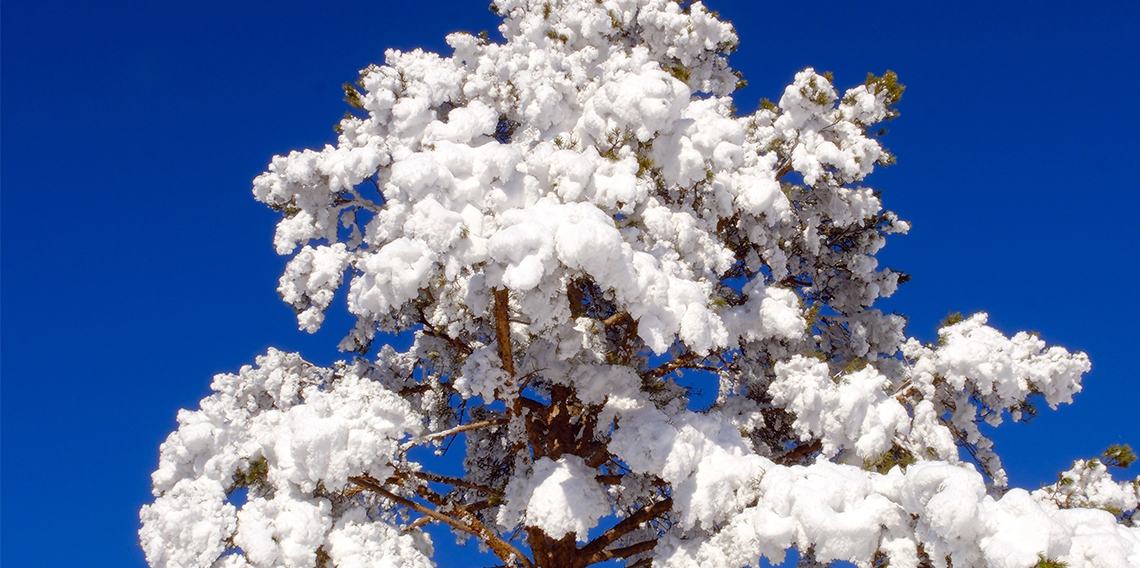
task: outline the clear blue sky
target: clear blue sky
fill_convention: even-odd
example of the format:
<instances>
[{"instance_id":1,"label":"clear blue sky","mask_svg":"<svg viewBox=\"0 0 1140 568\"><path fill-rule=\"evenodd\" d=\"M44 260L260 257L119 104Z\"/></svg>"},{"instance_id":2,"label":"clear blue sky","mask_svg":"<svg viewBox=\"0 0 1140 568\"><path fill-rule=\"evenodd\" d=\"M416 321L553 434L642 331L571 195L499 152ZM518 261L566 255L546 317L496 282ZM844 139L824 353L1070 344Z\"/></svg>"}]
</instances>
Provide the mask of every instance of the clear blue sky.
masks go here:
<instances>
[{"instance_id":1,"label":"clear blue sky","mask_svg":"<svg viewBox=\"0 0 1140 568\"><path fill-rule=\"evenodd\" d=\"M297 331L292 310L277 299L275 284L285 261L270 246L276 215L251 199L250 182L274 154L333 141L332 126L346 109L339 86L391 47L443 49L446 32L496 28L486 0L419 2L83 2L14 0L3 3L0 55L0 189L0 379L0 563L11 568L46 566L141 567L145 563L136 543L137 509L149 499L149 475L179 407L195 407L215 373L235 370L271 346L300 351L319 364L331 362L347 321L333 317L314 338ZM1079 5L1071 2L757 2L709 0L710 7L735 23L742 42L732 61L749 81L736 106L750 112L760 97L776 98L798 69L832 70L841 88L861 82L866 73L894 69L908 88L887 143L900 162L868 179L890 207L915 225L910 235L893 238L879 258L915 278L884 306L910 315L910 333L928 341L947 312L988 310L993 324L1005 331L1037 330L1050 342L1089 352L1094 366L1075 405L1042 415L1030 426L1008 425L996 435L1013 484L1036 487L1077 457L1094 455L1113 442L1140 445L1140 381L1136 371L1140 278L1140 114L1135 108L1140 85L1140 4L1130 0ZM442 566L468 566L454 557Z\"/></svg>"}]
</instances>

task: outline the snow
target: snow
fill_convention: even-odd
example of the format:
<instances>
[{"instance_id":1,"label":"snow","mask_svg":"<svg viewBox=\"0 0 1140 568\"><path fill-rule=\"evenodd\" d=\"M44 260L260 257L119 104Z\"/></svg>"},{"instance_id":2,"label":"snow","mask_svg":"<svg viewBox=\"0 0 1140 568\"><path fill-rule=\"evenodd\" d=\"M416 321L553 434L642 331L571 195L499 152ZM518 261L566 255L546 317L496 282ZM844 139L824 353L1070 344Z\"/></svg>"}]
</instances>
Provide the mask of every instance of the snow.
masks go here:
<instances>
[{"instance_id":1,"label":"snow","mask_svg":"<svg viewBox=\"0 0 1140 568\"><path fill-rule=\"evenodd\" d=\"M283 491L270 500L257 497L252 499L238 512L238 529L233 538L235 543L254 566L265 566L278 565L290 567L309 566L313 564L314 552L323 542L326 534L331 527L330 504L326 501L315 503Z\"/></svg>"},{"instance_id":2,"label":"snow","mask_svg":"<svg viewBox=\"0 0 1140 568\"><path fill-rule=\"evenodd\" d=\"M420 425L410 413L408 403L373 380L362 378L351 368L333 370L313 367L295 355L272 350L258 360L259 368L244 367L239 375L219 375L213 383L214 394L202 401L202 410L179 412L180 428L163 444L159 468L153 475L156 502L143 507L140 537L151 564L162 566L208 566L225 551L227 540L242 549L252 566L313 566L316 550L323 544L332 525L330 502L319 495L322 487L343 487L351 474L385 477L393 470L389 464L402 438L419 433ZM256 470L258 462L264 469L252 495L238 511L226 498L236 488L235 475Z\"/></svg>"},{"instance_id":3,"label":"snow","mask_svg":"<svg viewBox=\"0 0 1140 568\"><path fill-rule=\"evenodd\" d=\"M610 544L612 553L654 538L656 547L630 556L660 567L730 568L782 560L788 549L871 567L883 553L892 565L1028 567L1043 557L1077 567L1140 566L1140 527L1127 516L1138 508L1140 482L1117 481L1099 460L1079 460L1052 485L1033 491L1009 487L988 431L1040 400L1053 408L1073 401L1090 360L1025 332L1006 336L979 313L941 328L937 345L906 337L905 318L873 307L899 286L900 273L881 267L875 255L890 236L910 230L864 182L890 156L868 129L894 116L892 92L875 80L842 92L810 67L798 73L774 106L738 117L731 97L738 80L726 61L738 37L702 5L660 0L496 0L504 44L457 32L446 38L454 54L388 50L383 64L362 70L357 112L341 121L337 143L275 157L253 184L253 197L283 214L274 237L274 250L289 257L277 289L307 332L317 332L340 293L357 322L340 345L362 356L321 368L273 348L236 374L218 375L198 410L181 410L152 478L155 500L140 511L142 546L152 567L295 567L431 566L432 545L421 525L440 521L490 547L505 566L518 562L516 551L573 536L579 544L647 507L663 511ZM467 451L461 480L436 476L409 451L457 436ZM415 334L407 351L369 347L377 331ZM699 409L689 385L716 386Z\"/></svg>"},{"instance_id":4,"label":"snow","mask_svg":"<svg viewBox=\"0 0 1140 568\"><path fill-rule=\"evenodd\" d=\"M339 568L371 568L376 566L398 568L434 568L435 564L430 559L432 548L430 538L424 533L406 534L389 525L371 521L363 508L355 508L341 518L328 535L330 560Z\"/></svg>"},{"instance_id":5,"label":"snow","mask_svg":"<svg viewBox=\"0 0 1140 568\"><path fill-rule=\"evenodd\" d=\"M838 382L832 380L827 365L815 359L796 357L787 363L781 363L777 369L777 378L769 388L774 403L793 412L796 417L794 428L802 440L820 439L822 443L822 456L829 458L837 456L842 449L853 450L860 463L866 460L872 460L888 450L896 436L904 436L910 430L909 417L905 408L897 399L887 396L885 390L890 381L870 367L840 377Z\"/></svg>"},{"instance_id":6,"label":"snow","mask_svg":"<svg viewBox=\"0 0 1140 568\"><path fill-rule=\"evenodd\" d=\"M611 512L608 497L604 488L594 480L594 472L579 456L563 456L556 461L546 457L536 460L530 477L507 488L507 509L516 508L522 511L527 525L541 529L553 539L558 540L569 534L575 534L578 542L586 542L589 529L597 525L599 519Z\"/></svg>"}]
</instances>

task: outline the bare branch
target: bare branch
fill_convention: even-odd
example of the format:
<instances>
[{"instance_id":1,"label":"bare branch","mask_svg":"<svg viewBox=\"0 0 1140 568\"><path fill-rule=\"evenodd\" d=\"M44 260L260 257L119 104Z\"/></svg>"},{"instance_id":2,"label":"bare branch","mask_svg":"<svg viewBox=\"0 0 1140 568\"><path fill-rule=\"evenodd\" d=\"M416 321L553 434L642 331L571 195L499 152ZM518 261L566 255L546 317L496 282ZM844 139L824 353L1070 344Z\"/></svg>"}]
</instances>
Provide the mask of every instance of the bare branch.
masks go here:
<instances>
[{"instance_id":1,"label":"bare branch","mask_svg":"<svg viewBox=\"0 0 1140 568\"><path fill-rule=\"evenodd\" d=\"M534 568L533 563L514 546L500 538L484 525L469 511L459 506L454 507L455 512L464 517L465 522L448 516L435 510L395 494L382 487L380 483L366 477L355 476L348 478L351 482L370 490L386 498L450 526L468 533L480 539L507 565L521 565L527 568Z\"/></svg>"},{"instance_id":2,"label":"bare branch","mask_svg":"<svg viewBox=\"0 0 1140 568\"><path fill-rule=\"evenodd\" d=\"M822 449L822 442L817 440L809 444L801 444L790 450L775 460L777 463L786 464L796 461L812 453Z\"/></svg>"},{"instance_id":3,"label":"bare branch","mask_svg":"<svg viewBox=\"0 0 1140 568\"><path fill-rule=\"evenodd\" d=\"M647 372L650 377L660 378L680 368L699 358L695 353L686 353L675 358Z\"/></svg>"},{"instance_id":4,"label":"bare branch","mask_svg":"<svg viewBox=\"0 0 1140 568\"><path fill-rule=\"evenodd\" d=\"M405 451L411 448L429 441L444 438L464 432L491 426L500 425L504 425L508 423L508 419L495 419L465 424L446 430L434 433L417 440L407 442L400 447Z\"/></svg>"},{"instance_id":5,"label":"bare branch","mask_svg":"<svg viewBox=\"0 0 1140 568\"><path fill-rule=\"evenodd\" d=\"M580 553L587 559L587 565L603 561L606 548L615 541L638 527L643 523L653 519L671 510L673 502L671 497L640 509L611 528L580 549Z\"/></svg>"},{"instance_id":6,"label":"bare branch","mask_svg":"<svg viewBox=\"0 0 1140 568\"><path fill-rule=\"evenodd\" d=\"M470 482L461 478L420 471L412 473L413 476L426 481L470 489L478 491L490 495L496 493L493 489L476 483Z\"/></svg>"},{"instance_id":7,"label":"bare branch","mask_svg":"<svg viewBox=\"0 0 1140 568\"><path fill-rule=\"evenodd\" d=\"M657 539L652 539L621 548L605 550L593 555L586 559L586 566L597 563L615 559L625 558L654 549L657 543Z\"/></svg>"},{"instance_id":8,"label":"bare branch","mask_svg":"<svg viewBox=\"0 0 1140 568\"><path fill-rule=\"evenodd\" d=\"M408 499L395 494L382 487L379 483L365 477L356 476L348 478L351 482L359 486L372 491L388 499L396 502L435 520L476 536L479 536L475 529L457 520Z\"/></svg>"},{"instance_id":9,"label":"bare branch","mask_svg":"<svg viewBox=\"0 0 1140 568\"><path fill-rule=\"evenodd\" d=\"M783 177L792 171L793 167L791 161L792 160L784 160L776 172L775 177L777 181L782 180Z\"/></svg>"}]
</instances>

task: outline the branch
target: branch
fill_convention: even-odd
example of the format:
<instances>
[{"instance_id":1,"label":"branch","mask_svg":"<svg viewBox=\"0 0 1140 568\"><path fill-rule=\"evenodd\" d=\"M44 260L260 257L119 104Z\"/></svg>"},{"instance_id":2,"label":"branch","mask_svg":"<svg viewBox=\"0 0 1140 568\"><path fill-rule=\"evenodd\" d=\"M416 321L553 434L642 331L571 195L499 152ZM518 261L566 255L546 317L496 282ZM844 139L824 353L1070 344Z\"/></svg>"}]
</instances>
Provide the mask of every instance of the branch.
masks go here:
<instances>
[{"instance_id":1,"label":"branch","mask_svg":"<svg viewBox=\"0 0 1140 568\"><path fill-rule=\"evenodd\" d=\"M611 456L608 451L608 445L598 442L594 442L595 451L588 457L586 457L586 462L589 467L595 469L600 467L610 460Z\"/></svg>"},{"instance_id":2,"label":"branch","mask_svg":"<svg viewBox=\"0 0 1140 568\"><path fill-rule=\"evenodd\" d=\"M535 568L530 560L511 544L503 540L488 529L472 514L461 507L456 507L458 513L465 516L470 521L475 521L469 525L465 523L384 489L380 484L366 477L356 476L348 478L353 483L375 492L381 496L407 507L433 519L470 534L480 539L489 546L492 550L506 565L521 564L527 568Z\"/></svg>"},{"instance_id":3,"label":"branch","mask_svg":"<svg viewBox=\"0 0 1140 568\"><path fill-rule=\"evenodd\" d=\"M598 483L606 485L621 485L624 479L627 474L600 474L594 477ZM655 477L650 482L657 487L667 487L667 483L659 478Z\"/></svg>"},{"instance_id":4,"label":"branch","mask_svg":"<svg viewBox=\"0 0 1140 568\"><path fill-rule=\"evenodd\" d=\"M509 291L505 288L494 288L494 305L493 309L499 353L503 369L510 377L514 377L515 373L510 335L509 306Z\"/></svg>"},{"instance_id":5,"label":"branch","mask_svg":"<svg viewBox=\"0 0 1140 568\"><path fill-rule=\"evenodd\" d=\"M401 531L406 534L421 528L425 525L429 524L433 519L427 516L424 516L417 519L410 524Z\"/></svg>"},{"instance_id":6,"label":"branch","mask_svg":"<svg viewBox=\"0 0 1140 568\"><path fill-rule=\"evenodd\" d=\"M460 478L427 472L418 471L411 473L411 475L425 481L470 489L482 492L488 495L492 495L496 493L493 489L476 483L470 482ZM469 506L467 510L471 510Z\"/></svg>"},{"instance_id":7,"label":"branch","mask_svg":"<svg viewBox=\"0 0 1140 568\"><path fill-rule=\"evenodd\" d=\"M406 451L413 447L429 441L447 437L468 431L496 425L504 425L508 423L508 419L494 419L470 423L462 425L446 430L431 434L419 440L407 442L401 446L401 450Z\"/></svg>"},{"instance_id":8,"label":"branch","mask_svg":"<svg viewBox=\"0 0 1140 568\"><path fill-rule=\"evenodd\" d=\"M587 559L586 564L588 565L606 560L606 548L615 541L638 527L643 523L653 519L671 510L673 502L671 497L640 509L611 528L580 549L580 554Z\"/></svg>"},{"instance_id":9,"label":"branch","mask_svg":"<svg viewBox=\"0 0 1140 568\"><path fill-rule=\"evenodd\" d=\"M432 517L425 516L417 519L403 529L403 533L409 533L414 530L420 528L434 521ZM471 513L477 512L493 506L491 502L486 500L482 500L463 507L464 510Z\"/></svg>"},{"instance_id":10,"label":"branch","mask_svg":"<svg viewBox=\"0 0 1140 568\"><path fill-rule=\"evenodd\" d=\"M620 323L626 320L634 321L631 315L627 311L622 311L613 314L603 320L604 327L611 327Z\"/></svg>"},{"instance_id":11,"label":"branch","mask_svg":"<svg viewBox=\"0 0 1140 568\"><path fill-rule=\"evenodd\" d=\"M430 327L424 322L420 322L424 324L424 329L428 334L438 338L446 340L462 353L469 356L473 351L471 347L459 339L434 329L434 327Z\"/></svg>"},{"instance_id":12,"label":"branch","mask_svg":"<svg viewBox=\"0 0 1140 568\"><path fill-rule=\"evenodd\" d=\"M349 205L347 207L358 206L375 213L381 212L383 208L383 204L378 205L369 199L362 197L358 191L354 188L349 188L343 191L349 193L353 199L340 203L333 202L333 205ZM375 180L371 180L371 178L367 178L377 185L377 189L380 194L381 200L384 200L383 193L379 189L378 185ZM341 209L348 208L343 206Z\"/></svg>"},{"instance_id":13,"label":"branch","mask_svg":"<svg viewBox=\"0 0 1140 568\"><path fill-rule=\"evenodd\" d=\"M595 479L598 483L606 485L620 485L624 477L624 474L605 474L595 476Z\"/></svg>"},{"instance_id":14,"label":"branch","mask_svg":"<svg viewBox=\"0 0 1140 568\"><path fill-rule=\"evenodd\" d=\"M719 373L725 370L721 367L710 365L696 365L685 365L680 368L689 370L700 371L706 371L708 372Z\"/></svg>"},{"instance_id":15,"label":"branch","mask_svg":"<svg viewBox=\"0 0 1140 568\"><path fill-rule=\"evenodd\" d=\"M381 199L382 205L387 203L387 198L383 195L383 191L378 182L375 178L376 173L366 178L369 182L370 180L375 187L375 188ZM352 190L355 191L355 188Z\"/></svg>"},{"instance_id":16,"label":"branch","mask_svg":"<svg viewBox=\"0 0 1140 568\"><path fill-rule=\"evenodd\" d=\"M780 181L784 176L792 171L793 167L790 159L785 159L784 161L778 169L775 175L775 180Z\"/></svg>"},{"instance_id":17,"label":"branch","mask_svg":"<svg viewBox=\"0 0 1140 568\"><path fill-rule=\"evenodd\" d=\"M518 404L522 407L527 409L539 416L544 416L547 412L546 404L530 398L521 394L517 398Z\"/></svg>"},{"instance_id":18,"label":"branch","mask_svg":"<svg viewBox=\"0 0 1140 568\"><path fill-rule=\"evenodd\" d=\"M397 392L401 397L409 397L416 394L420 394L429 390L433 387L429 384L419 384L404 388Z\"/></svg>"},{"instance_id":19,"label":"branch","mask_svg":"<svg viewBox=\"0 0 1140 568\"><path fill-rule=\"evenodd\" d=\"M433 325L429 321L421 306L416 307L419 317L419 323L423 325L423 329L428 335L445 340L452 344L455 348L465 355L469 355L473 352L472 348L461 340L439 330ZM426 293L430 302L434 303L436 301L430 290L427 288Z\"/></svg>"},{"instance_id":20,"label":"branch","mask_svg":"<svg viewBox=\"0 0 1140 568\"><path fill-rule=\"evenodd\" d=\"M809 444L801 444L790 450L778 458L777 462L780 463L785 464L791 461L799 460L799 459L822 449L822 442L817 440Z\"/></svg>"},{"instance_id":21,"label":"branch","mask_svg":"<svg viewBox=\"0 0 1140 568\"><path fill-rule=\"evenodd\" d=\"M372 491L390 500L394 501L429 517L476 536L480 536L473 528L436 511L393 493L385 489L378 483L365 477L354 476L349 478L351 482L361 487Z\"/></svg>"},{"instance_id":22,"label":"branch","mask_svg":"<svg viewBox=\"0 0 1140 568\"><path fill-rule=\"evenodd\" d=\"M695 353L686 353L675 358L649 371L647 375L657 378L662 377L680 368L699 358Z\"/></svg>"},{"instance_id":23,"label":"branch","mask_svg":"<svg viewBox=\"0 0 1140 568\"><path fill-rule=\"evenodd\" d=\"M657 539L653 539L628 546L620 548L602 551L593 555L586 559L586 566L596 563L616 559L625 558L654 549L657 543Z\"/></svg>"}]
</instances>

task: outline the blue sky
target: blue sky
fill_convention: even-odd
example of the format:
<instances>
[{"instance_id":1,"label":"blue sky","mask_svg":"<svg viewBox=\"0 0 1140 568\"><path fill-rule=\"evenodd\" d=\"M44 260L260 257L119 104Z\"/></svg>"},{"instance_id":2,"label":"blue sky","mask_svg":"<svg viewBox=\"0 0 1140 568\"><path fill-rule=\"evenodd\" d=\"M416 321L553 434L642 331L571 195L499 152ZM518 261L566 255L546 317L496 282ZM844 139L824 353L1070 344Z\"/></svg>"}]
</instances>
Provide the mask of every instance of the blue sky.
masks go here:
<instances>
[{"instance_id":1,"label":"blue sky","mask_svg":"<svg viewBox=\"0 0 1140 568\"><path fill-rule=\"evenodd\" d=\"M276 281L285 262L270 244L276 215L251 199L250 182L275 154L334 141L332 126L346 109L339 86L391 47L443 50L446 32L496 28L486 0L421 2L75 2L45 0L4 2L0 38L0 473L0 563L9 566L144 566L135 533L160 443L173 427L176 409L196 406L215 373L235 370L271 346L301 351L312 361L329 364L348 321L333 316L315 337L297 331L293 313L275 294ZM908 88L886 142L900 162L867 180L914 230L891 240L879 259L915 277L882 306L910 315L910 333L928 341L947 312L987 310L1002 331L1039 330L1047 341L1090 353L1094 367L1074 405L1040 415L1030 426L1006 425L995 434L1014 485L1037 487L1073 460L1125 441L1140 446L1136 365L1140 247L1138 179L1140 114L1132 108L1140 86L1140 4L1130 1L1077 4L1053 2L861 2L763 3L711 0L708 5L736 24L742 45L731 61L749 82L736 106L750 112L760 97L777 98L796 71L808 66L833 71L840 88L860 83L868 71L895 70ZM444 566L472 565L450 556Z\"/></svg>"}]
</instances>

